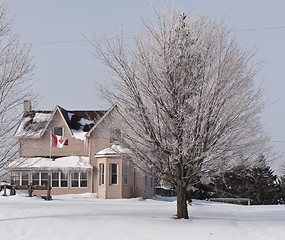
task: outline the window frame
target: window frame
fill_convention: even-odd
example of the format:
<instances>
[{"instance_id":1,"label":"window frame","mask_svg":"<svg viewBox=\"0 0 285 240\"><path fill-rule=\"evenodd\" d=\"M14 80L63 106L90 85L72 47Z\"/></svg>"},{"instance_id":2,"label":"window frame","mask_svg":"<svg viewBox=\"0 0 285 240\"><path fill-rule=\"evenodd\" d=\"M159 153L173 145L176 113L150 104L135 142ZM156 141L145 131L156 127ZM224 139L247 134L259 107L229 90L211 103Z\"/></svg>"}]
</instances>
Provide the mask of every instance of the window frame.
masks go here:
<instances>
[{"instance_id":1,"label":"window frame","mask_svg":"<svg viewBox=\"0 0 285 240\"><path fill-rule=\"evenodd\" d=\"M105 181L105 178L104 180L105 176L105 164L103 163L99 163L99 185L104 185Z\"/></svg>"},{"instance_id":2,"label":"window frame","mask_svg":"<svg viewBox=\"0 0 285 240\"><path fill-rule=\"evenodd\" d=\"M69 175L67 171L67 173L61 172L52 172L51 175L51 186L54 188L68 188L68 177ZM53 186L53 182L56 180L57 180L58 184L58 186ZM56 173L58 174L58 179L55 179L53 178L53 174L57 174ZM63 186L63 182L66 182L66 186ZM66 177L64 177L62 176L66 175Z\"/></svg>"},{"instance_id":3,"label":"window frame","mask_svg":"<svg viewBox=\"0 0 285 240\"><path fill-rule=\"evenodd\" d=\"M88 172L72 171L74 172L70 172L70 187L73 188L88 188ZM78 183L77 186L73 186L73 182L77 182ZM78 178L74 178L74 175L75 173L78 174ZM83 185L82 183L83 181L86 182L86 186L81 186ZM86 174L86 178L83 178L83 174Z\"/></svg>"},{"instance_id":4,"label":"window frame","mask_svg":"<svg viewBox=\"0 0 285 240\"><path fill-rule=\"evenodd\" d=\"M53 134L54 134L58 136L62 136L63 138L64 134L64 127L56 126L54 127L53 128ZM61 134L58 134L57 135L56 130L60 129L61 129Z\"/></svg>"},{"instance_id":5,"label":"window frame","mask_svg":"<svg viewBox=\"0 0 285 240\"><path fill-rule=\"evenodd\" d=\"M109 168L110 172L109 170L110 174L110 183L108 184L113 185L118 185L118 164L116 163L110 163ZM116 168L113 168L113 166L116 166ZM116 179L116 181L112 181L114 180ZM116 171L113 171L114 170Z\"/></svg>"}]
</instances>

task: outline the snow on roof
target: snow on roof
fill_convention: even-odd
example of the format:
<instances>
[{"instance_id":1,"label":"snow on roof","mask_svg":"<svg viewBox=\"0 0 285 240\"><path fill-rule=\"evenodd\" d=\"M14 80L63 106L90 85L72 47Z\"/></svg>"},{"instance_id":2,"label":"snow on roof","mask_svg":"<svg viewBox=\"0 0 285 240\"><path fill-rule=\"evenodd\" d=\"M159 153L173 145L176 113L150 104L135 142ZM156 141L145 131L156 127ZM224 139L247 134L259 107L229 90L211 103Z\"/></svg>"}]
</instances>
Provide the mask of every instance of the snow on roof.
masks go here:
<instances>
[{"instance_id":1,"label":"snow on roof","mask_svg":"<svg viewBox=\"0 0 285 240\"><path fill-rule=\"evenodd\" d=\"M35 113L35 115L33 119L33 122L39 123L40 122L47 122L51 116L50 112L49 114L47 113Z\"/></svg>"},{"instance_id":2,"label":"snow on roof","mask_svg":"<svg viewBox=\"0 0 285 240\"><path fill-rule=\"evenodd\" d=\"M132 154L132 152L127 148L123 148L122 146L118 145L114 145L110 146L112 147L106 148L98 152L95 156L95 157L99 157L105 155L113 155L128 154Z\"/></svg>"},{"instance_id":3,"label":"snow on roof","mask_svg":"<svg viewBox=\"0 0 285 240\"><path fill-rule=\"evenodd\" d=\"M68 156L66 157L57 158L54 160L50 160L50 158L37 157L29 158L21 158L17 159L11 163L10 163L8 167L9 169L18 170L50 170L48 169L55 170L84 170L93 169L93 167L89 162L89 157L75 156Z\"/></svg>"},{"instance_id":4,"label":"snow on roof","mask_svg":"<svg viewBox=\"0 0 285 240\"><path fill-rule=\"evenodd\" d=\"M16 132L15 137L24 137L39 138L46 124L51 116L51 113L47 113L38 112L30 114L23 118Z\"/></svg>"}]
</instances>

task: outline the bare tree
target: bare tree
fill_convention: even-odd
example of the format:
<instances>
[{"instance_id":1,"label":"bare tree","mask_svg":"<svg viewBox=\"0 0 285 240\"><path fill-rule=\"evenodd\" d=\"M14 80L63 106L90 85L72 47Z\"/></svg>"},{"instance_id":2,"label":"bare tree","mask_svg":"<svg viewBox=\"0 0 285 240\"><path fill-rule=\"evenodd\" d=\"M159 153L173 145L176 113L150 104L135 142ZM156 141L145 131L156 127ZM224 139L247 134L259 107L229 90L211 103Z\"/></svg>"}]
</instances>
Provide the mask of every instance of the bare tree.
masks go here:
<instances>
[{"instance_id":1,"label":"bare tree","mask_svg":"<svg viewBox=\"0 0 285 240\"><path fill-rule=\"evenodd\" d=\"M138 34L134 36L136 46L132 49L126 45L122 32L114 38L105 37L104 41L89 41L95 49L96 56L115 74L116 78L112 87L114 91L108 93L114 100L119 102L126 112L125 118L128 126L132 131L124 135L125 145L131 149L136 157L136 164L172 184L177 189L177 218L188 218L187 203L187 190L200 180L202 176L211 172L232 167L237 159L245 159L249 162L257 157L261 153L265 154L269 149L267 145L268 139L263 131L259 117L265 105L261 102L262 90L254 87L254 78L260 67L260 63L254 61L254 54L242 49L237 42L235 35L223 22L219 23L203 15L198 15L188 18L177 10L170 11L157 12L158 21L143 21L149 35L143 37Z\"/></svg>"},{"instance_id":2,"label":"bare tree","mask_svg":"<svg viewBox=\"0 0 285 240\"><path fill-rule=\"evenodd\" d=\"M29 55L29 47L20 44L17 37L13 32L13 20L8 18L7 13L7 8L4 3L0 3L0 146L0 177L1 175L1 171L14 157L17 151L16 147L18 143L17 139L13 138L15 128L19 123L22 113L22 105L24 100L28 99L32 100L35 96L31 91L32 81L32 73L34 66L32 59Z\"/></svg>"}]
</instances>

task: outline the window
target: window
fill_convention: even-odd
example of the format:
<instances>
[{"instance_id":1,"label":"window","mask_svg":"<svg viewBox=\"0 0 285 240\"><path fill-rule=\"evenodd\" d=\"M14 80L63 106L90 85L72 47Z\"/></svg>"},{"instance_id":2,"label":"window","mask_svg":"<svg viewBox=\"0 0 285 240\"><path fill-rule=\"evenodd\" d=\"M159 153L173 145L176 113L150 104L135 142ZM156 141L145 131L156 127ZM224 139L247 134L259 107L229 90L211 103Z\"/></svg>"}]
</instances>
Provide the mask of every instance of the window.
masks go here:
<instances>
[{"instance_id":1,"label":"window","mask_svg":"<svg viewBox=\"0 0 285 240\"><path fill-rule=\"evenodd\" d=\"M85 172L81 172L79 176L80 178L80 187L87 187L87 181L88 181L87 177L87 173Z\"/></svg>"},{"instance_id":2,"label":"window","mask_svg":"<svg viewBox=\"0 0 285 240\"><path fill-rule=\"evenodd\" d=\"M12 184L19 185L28 185L29 183L29 173L27 172L12 172L11 176Z\"/></svg>"},{"instance_id":3,"label":"window","mask_svg":"<svg viewBox=\"0 0 285 240\"><path fill-rule=\"evenodd\" d=\"M147 175L145 175L145 185L147 188Z\"/></svg>"},{"instance_id":4,"label":"window","mask_svg":"<svg viewBox=\"0 0 285 240\"><path fill-rule=\"evenodd\" d=\"M153 177L150 177L150 183L152 189L153 187Z\"/></svg>"},{"instance_id":5,"label":"window","mask_svg":"<svg viewBox=\"0 0 285 240\"><path fill-rule=\"evenodd\" d=\"M59 183L59 173L57 172L53 172L52 175L52 187L59 187L60 186Z\"/></svg>"},{"instance_id":6,"label":"window","mask_svg":"<svg viewBox=\"0 0 285 240\"><path fill-rule=\"evenodd\" d=\"M116 164L110 164L110 184L117 184L118 182L118 165Z\"/></svg>"},{"instance_id":7,"label":"window","mask_svg":"<svg viewBox=\"0 0 285 240\"><path fill-rule=\"evenodd\" d=\"M72 172L71 175L71 187L88 187L88 173L86 172Z\"/></svg>"},{"instance_id":8,"label":"window","mask_svg":"<svg viewBox=\"0 0 285 240\"><path fill-rule=\"evenodd\" d=\"M129 183L129 167L126 163L124 166L124 176L123 181L124 179L124 185L128 185Z\"/></svg>"},{"instance_id":9,"label":"window","mask_svg":"<svg viewBox=\"0 0 285 240\"><path fill-rule=\"evenodd\" d=\"M120 142L121 140L121 130L118 128L112 128L110 131L110 143Z\"/></svg>"},{"instance_id":10,"label":"window","mask_svg":"<svg viewBox=\"0 0 285 240\"><path fill-rule=\"evenodd\" d=\"M54 127L53 130L53 134L60 136L63 136L63 127Z\"/></svg>"},{"instance_id":11,"label":"window","mask_svg":"<svg viewBox=\"0 0 285 240\"><path fill-rule=\"evenodd\" d=\"M52 187L68 187L68 173L58 172L53 172L52 175Z\"/></svg>"},{"instance_id":12,"label":"window","mask_svg":"<svg viewBox=\"0 0 285 240\"><path fill-rule=\"evenodd\" d=\"M100 163L99 166L99 173L100 171L99 180L99 185L103 185L104 183L104 170L105 172L104 167L104 163Z\"/></svg>"},{"instance_id":13,"label":"window","mask_svg":"<svg viewBox=\"0 0 285 240\"><path fill-rule=\"evenodd\" d=\"M65 173L61 172L60 175L60 187L68 187L68 173Z\"/></svg>"},{"instance_id":14,"label":"window","mask_svg":"<svg viewBox=\"0 0 285 240\"><path fill-rule=\"evenodd\" d=\"M48 173L46 172L34 172L36 173L32 173L32 185L48 185Z\"/></svg>"},{"instance_id":15,"label":"window","mask_svg":"<svg viewBox=\"0 0 285 240\"><path fill-rule=\"evenodd\" d=\"M71 175L71 187L79 187L79 173L77 172L72 172Z\"/></svg>"},{"instance_id":16,"label":"window","mask_svg":"<svg viewBox=\"0 0 285 240\"><path fill-rule=\"evenodd\" d=\"M48 185L48 173L46 172L41 172L41 180L40 185Z\"/></svg>"},{"instance_id":17,"label":"window","mask_svg":"<svg viewBox=\"0 0 285 240\"><path fill-rule=\"evenodd\" d=\"M22 172L21 175L21 185L28 185L29 183L29 176L28 172Z\"/></svg>"},{"instance_id":18,"label":"window","mask_svg":"<svg viewBox=\"0 0 285 240\"><path fill-rule=\"evenodd\" d=\"M40 185L40 173L36 172L38 173L32 173L32 185Z\"/></svg>"}]
</instances>

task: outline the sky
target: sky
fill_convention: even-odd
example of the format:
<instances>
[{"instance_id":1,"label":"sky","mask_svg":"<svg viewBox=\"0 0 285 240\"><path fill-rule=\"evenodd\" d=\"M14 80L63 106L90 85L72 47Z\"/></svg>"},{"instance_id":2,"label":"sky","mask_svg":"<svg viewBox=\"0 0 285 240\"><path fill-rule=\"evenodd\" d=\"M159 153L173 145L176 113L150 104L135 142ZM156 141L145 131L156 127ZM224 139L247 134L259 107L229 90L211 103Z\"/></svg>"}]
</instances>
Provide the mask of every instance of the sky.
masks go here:
<instances>
[{"instance_id":1,"label":"sky","mask_svg":"<svg viewBox=\"0 0 285 240\"><path fill-rule=\"evenodd\" d=\"M285 38L285 0L242 0L238 1L226 0L142 0L107 0L103 1L93 0L7 0L10 17L14 17L15 24L14 30L18 35L21 43L27 43L32 45L31 53L36 64L36 68L34 72L34 78L37 82L34 87L40 96L40 102L36 109L51 110L58 104L68 110L101 109L110 106L100 96L97 85L102 83L111 76L105 67L92 55L93 49L85 37L90 38L95 34L98 39L103 33L112 34L116 26L124 25L126 35L131 35L135 31L144 31L140 17L154 17L153 7L158 8L172 7L174 4L188 15L199 13L227 21L229 26L238 31L238 38L242 46L250 50L257 49L257 58L264 62L264 66L255 79L257 87L262 83L265 87L265 98L268 106L263 114L264 129L271 135L274 150L285 155L285 126L284 122L285 88L284 74ZM285 162L285 158L281 157L278 162Z\"/></svg>"}]
</instances>

